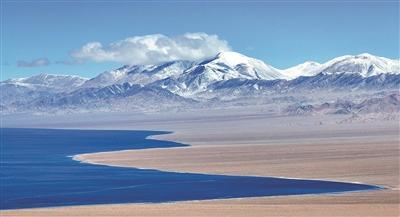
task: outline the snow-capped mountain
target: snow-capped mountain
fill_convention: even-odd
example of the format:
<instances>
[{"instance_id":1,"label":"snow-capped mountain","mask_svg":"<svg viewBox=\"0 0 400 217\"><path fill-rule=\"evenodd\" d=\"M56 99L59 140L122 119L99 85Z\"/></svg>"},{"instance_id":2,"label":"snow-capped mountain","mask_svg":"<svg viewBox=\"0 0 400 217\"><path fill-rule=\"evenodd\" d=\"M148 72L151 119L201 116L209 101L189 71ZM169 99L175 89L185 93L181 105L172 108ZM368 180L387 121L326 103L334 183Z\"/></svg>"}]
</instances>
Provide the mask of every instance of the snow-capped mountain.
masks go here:
<instances>
[{"instance_id":1,"label":"snow-capped mountain","mask_svg":"<svg viewBox=\"0 0 400 217\"><path fill-rule=\"evenodd\" d=\"M342 74L340 73L358 74L364 77L367 77L382 74L400 74L400 61L372 55L367 53L357 55L348 55L335 58L322 64L315 62L309 61L287 69L281 70L281 73L292 79L302 76L314 76L320 73L331 74Z\"/></svg>"},{"instance_id":2,"label":"snow-capped mountain","mask_svg":"<svg viewBox=\"0 0 400 217\"><path fill-rule=\"evenodd\" d=\"M364 77L358 74L349 74L345 73L337 74L328 74L320 73L314 76L304 76L289 80L257 80L235 79L224 81L216 82L209 86L208 90L196 95L197 99L207 98L232 99L242 97L250 98L262 95L290 95L294 94L307 96L311 98L321 94L321 93L333 95L336 93L349 93L359 91L381 91L392 90L397 91L400 87L400 74L382 74L368 77Z\"/></svg>"},{"instance_id":3,"label":"snow-capped mountain","mask_svg":"<svg viewBox=\"0 0 400 217\"><path fill-rule=\"evenodd\" d=\"M328 74L351 73L355 73L359 74L364 77L372 76L384 73L399 74L400 66L399 60L394 60L382 57L375 56L370 54L365 53L360 55L352 56L345 56L339 57L325 63L322 72Z\"/></svg>"},{"instance_id":4,"label":"snow-capped mountain","mask_svg":"<svg viewBox=\"0 0 400 217\"><path fill-rule=\"evenodd\" d=\"M285 75L285 76L290 79L288 80L297 78L301 76L314 76L321 72L322 68L323 70L323 65L319 63L310 61L308 61L306 62L301 64L282 70L281 69L281 73Z\"/></svg>"},{"instance_id":5,"label":"snow-capped mountain","mask_svg":"<svg viewBox=\"0 0 400 217\"><path fill-rule=\"evenodd\" d=\"M47 74L44 73L30 77L22 78L10 79L0 82L0 85L5 85L5 84L17 86L25 87L32 90L42 90L67 91L71 91L79 87L85 83L89 79L78 76L70 75L59 75Z\"/></svg>"},{"instance_id":6,"label":"snow-capped mountain","mask_svg":"<svg viewBox=\"0 0 400 217\"><path fill-rule=\"evenodd\" d=\"M387 91L391 92L398 91L400 84L399 60L393 60L368 54L342 56L321 64L310 61L284 70L275 68L259 60L234 52L222 52L214 57L199 62L181 61L172 61L157 65L129 65L102 73L91 79L86 79L81 77L43 74L26 78L11 79L0 82L1 98L0 106L3 111L15 112L53 108L56 109L75 108L93 109L106 107L110 110L129 108L144 110L148 107L152 108L195 105L212 101L215 105L226 100L233 101L240 98L242 105L248 99L268 96L272 97L278 95L283 99L296 100L295 97L308 98L314 98L321 93L327 93L333 97L337 93L350 93L356 91L366 92Z\"/></svg>"},{"instance_id":7,"label":"snow-capped mountain","mask_svg":"<svg viewBox=\"0 0 400 217\"><path fill-rule=\"evenodd\" d=\"M170 77L179 76L184 71L192 66L195 62L187 61L172 61L159 65L127 65L115 70L107 71L85 82L81 87L103 87L115 84L120 84L128 82L130 83L146 85L146 84Z\"/></svg>"},{"instance_id":8,"label":"snow-capped mountain","mask_svg":"<svg viewBox=\"0 0 400 217\"><path fill-rule=\"evenodd\" d=\"M223 52L212 58L204 61L197 64L183 72L180 76L172 77L154 83L153 85L160 86L180 95L189 96L207 90L208 86L216 82L225 81L233 79L264 80L270 80L288 78L278 70L271 66L270 66L259 60L245 56L235 52Z\"/></svg>"},{"instance_id":9,"label":"snow-capped mountain","mask_svg":"<svg viewBox=\"0 0 400 217\"><path fill-rule=\"evenodd\" d=\"M72 91L82 86L87 79L78 76L43 74L44 73L30 77L24 78L10 79L0 82L0 90L1 103L2 105L9 104L17 102L22 104L31 100L42 97L51 95L57 93L63 93Z\"/></svg>"},{"instance_id":10,"label":"snow-capped mountain","mask_svg":"<svg viewBox=\"0 0 400 217\"><path fill-rule=\"evenodd\" d=\"M234 52L222 52L212 58L198 63L187 61L174 61L168 62L158 65L129 65L113 70L104 72L93 78L84 82L81 88L96 87L104 87L115 84L122 84L128 82L134 84L149 85L153 87L161 87L186 97L209 90L208 87L216 82L227 81L232 79L257 80L275 80L279 79L288 80L292 80L302 76L308 77L318 75L319 73L330 74L339 74L343 73L356 74L366 77L377 75L384 73L394 74L399 73L400 64L398 60L393 60L368 54L362 54L353 56L349 55L335 58L322 64L316 62L308 61L293 67L281 70L268 65L262 61Z\"/></svg>"},{"instance_id":11,"label":"snow-capped mountain","mask_svg":"<svg viewBox=\"0 0 400 217\"><path fill-rule=\"evenodd\" d=\"M251 58L236 52L222 52L215 57L211 59L201 62L198 66L194 67L186 72L186 74L191 74L191 72L196 71L196 67L202 66L206 69L202 73L203 77L204 76L210 77L211 79L220 81L223 80L228 80L233 78L256 79L270 80L279 79L284 79L285 77L280 71L273 67L264 63L263 61L257 59Z\"/></svg>"},{"instance_id":12,"label":"snow-capped mountain","mask_svg":"<svg viewBox=\"0 0 400 217\"><path fill-rule=\"evenodd\" d=\"M116 84L104 87L81 88L69 93L61 93L38 98L25 105L25 107L34 108L38 110L43 110L57 108L73 108L77 109L82 108L86 110L101 109L107 108L110 110L122 110L130 108L134 108L136 110L143 110L153 108L164 108L195 103L194 100L184 98L161 88L149 88L142 85L126 83L121 84Z\"/></svg>"},{"instance_id":13,"label":"snow-capped mountain","mask_svg":"<svg viewBox=\"0 0 400 217\"><path fill-rule=\"evenodd\" d=\"M169 62L159 65L139 65L125 66L115 70L105 72L92 79L88 80L82 87L103 87L115 84L121 84L126 82L145 85L152 83L152 86L160 86L178 94L185 95L192 94L206 90L207 86L214 82L238 78L247 79L259 79L268 80L288 78L278 70L257 59L251 58L235 52L222 52L213 58L197 63L186 61L175 61Z\"/></svg>"}]
</instances>

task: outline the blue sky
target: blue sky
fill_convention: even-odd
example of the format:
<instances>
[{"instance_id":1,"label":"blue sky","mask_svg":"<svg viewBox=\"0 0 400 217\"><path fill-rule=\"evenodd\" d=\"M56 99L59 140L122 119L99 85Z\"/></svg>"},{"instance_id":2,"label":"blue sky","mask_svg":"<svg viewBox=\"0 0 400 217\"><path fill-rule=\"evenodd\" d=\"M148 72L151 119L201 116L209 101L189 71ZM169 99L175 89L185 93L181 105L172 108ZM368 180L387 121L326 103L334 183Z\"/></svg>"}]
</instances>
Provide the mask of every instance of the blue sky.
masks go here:
<instances>
[{"instance_id":1,"label":"blue sky","mask_svg":"<svg viewBox=\"0 0 400 217\"><path fill-rule=\"evenodd\" d=\"M40 73L71 74L92 77L104 71L118 67L125 63L127 58L137 59L133 55L116 58L94 58L94 53L71 56L74 52L82 51L82 47L91 42L98 42L107 49L116 50L108 45L131 37L158 34L164 35L167 41L177 41L186 33L205 33L211 36L216 35L221 42L226 42L232 50L260 59L277 68L286 68L310 60L323 62L337 56L367 52L376 55L392 58L399 58L399 3L395 1L334 1L326 2L299 1L269 2L255 1L207 2L157 1L153 2L111 1L89 1L85 2L73 1L2 1L2 64L2 80L13 77L23 77ZM117 48L129 51L132 45L127 48Z\"/></svg>"}]
</instances>

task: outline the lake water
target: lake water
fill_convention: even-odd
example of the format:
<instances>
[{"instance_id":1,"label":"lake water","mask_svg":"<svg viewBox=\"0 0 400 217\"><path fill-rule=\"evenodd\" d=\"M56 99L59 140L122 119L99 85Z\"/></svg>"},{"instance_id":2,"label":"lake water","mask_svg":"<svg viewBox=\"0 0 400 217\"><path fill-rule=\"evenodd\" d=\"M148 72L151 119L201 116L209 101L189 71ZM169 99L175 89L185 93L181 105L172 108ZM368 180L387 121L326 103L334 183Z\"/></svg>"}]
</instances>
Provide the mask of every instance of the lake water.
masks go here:
<instances>
[{"instance_id":1,"label":"lake water","mask_svg":"<svg viewBox=\"0 0 400 217\"><path fill-rule=\"evenodd\" d=\"M379 187L370 185L324 181L287 179L262 177L231 176L165 172L156 170L150 170L93 165L79 162L72 160L70 156L85 153L133 149L177 147L186 145L172 142L146 139L149 135L163 134L168 132L141 131L60 130L40 129L18 129L2 128L0 148L1 153L1 167L0 174L1 180L0 209L7 209L75 205L125 203L161 202L244 197L328 193L379 189Z\"/></svg>"}]
</instances>

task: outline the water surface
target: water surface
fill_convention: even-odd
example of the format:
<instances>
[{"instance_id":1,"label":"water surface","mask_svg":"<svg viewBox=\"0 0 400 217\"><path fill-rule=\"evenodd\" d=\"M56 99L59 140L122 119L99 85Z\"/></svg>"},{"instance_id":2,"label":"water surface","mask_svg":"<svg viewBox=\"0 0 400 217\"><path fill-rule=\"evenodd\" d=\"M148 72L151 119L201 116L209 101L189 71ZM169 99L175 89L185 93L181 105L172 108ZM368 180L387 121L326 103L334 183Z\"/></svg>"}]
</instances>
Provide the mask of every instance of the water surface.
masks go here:
<instances>
[{"instance_id":1,"label":"water surface","mask_svg":"<svg viewBox=\"0 0 400 217\"><path fill-rule=\"evenodd\" d=\"M68 130L34 129L23 129L1 128L1 168L0 172L1 184L0 209L8 209L76 205L124 203L161 202L263 196L294 195L367 190L378 189L379 187L370 185L325 181L288 179L264 177L232 176L166 172L154 170L114 167L82 163L72 160L70 156L85 153L133 149L178 147L186 145L174 142L145 139L149 136L168 133L155 131Z\"/></svg>"}]
</instances>

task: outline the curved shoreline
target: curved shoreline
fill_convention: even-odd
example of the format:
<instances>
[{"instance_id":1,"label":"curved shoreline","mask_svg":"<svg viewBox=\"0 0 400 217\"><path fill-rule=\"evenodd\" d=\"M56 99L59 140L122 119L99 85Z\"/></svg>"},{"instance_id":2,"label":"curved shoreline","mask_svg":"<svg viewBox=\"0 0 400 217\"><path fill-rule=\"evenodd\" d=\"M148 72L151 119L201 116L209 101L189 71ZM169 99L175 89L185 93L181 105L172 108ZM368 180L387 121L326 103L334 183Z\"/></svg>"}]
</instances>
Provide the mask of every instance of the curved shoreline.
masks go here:
<instances>
[{"instance_id":1,"label":"curved shoreline","mask_svg":"<svg viewBox=\"0 0 400 217\"><path fill-rule=\"evenodd\" d=\"M126 203L150 203L235 198L294 195L350 192L382 189L379 186L345 182L320 180L280 178L269 176L222 175L205 173L169 172L153 168L145 170L137 166L126 168L117 167L112 165L88 163L79 167L78 160L84 161L85 154L75 155L69 160L63 160L62 153L69 154L87 151L99 154L109 154L109 151L131 148L150 152L160 150L176 150L183 146L190 147L180 143L150 139L146 135L154 135L155 131L102 131L31 129L4 129L5 142L3 146L10 155L5 160L9 163L3 176L10 177L5 183L7 187L1 205L1 209L44 207L71 205L113 204ZM33 149L24 150L30 146L34 146L36 151L42 152L46 157L38 158L34 156L24 159L25 164L21 164L20 169L30 170L30 177L25 179L16 171L12 170L13 165L18 165L22 157L32 153ZM20 188L31 189L32 184L36 186L38 190L34 191L21 191ZM56 163L57 167L50 167L50 163ZM33 165L43 165L35 168L30 166ZM183 150L191 150L189 147ZM183 193L174 194L178 191Z\"/></svg>"},{"instance_id":2,"label":"curved shoreline","mask_svg":"<svg viewBox=\"0 0 400 217\"><path fill-rule=\"evenodd\" d=\"M253 176L251 177L268 178L275 178L291 180L305 180L327 182L333 182L347 184L356 184L369 186L374 188L372 189L359 190L349 191L327 192L320 193L300 194L279 195L267 196L244 197L240 197L228 198L231 199L259 198L265 197L269 198L278 197L306 196L316 196L320 195L341 194L363 192L390 189L390 187L370 184L354 181L341 180L341 181L336 180L332 179L310 178L306 178L283 176ZM187 171L175 170L174 169L168 170L151 167L129 166L115 165L111 164L101 163L94 161L90 160L90 156L99 154L106 155L111 155L116 153L133 152L142 150L144 149L130 149L126 150L110 151L102 152L88 153L78 154L71 156L72 159L81 163L85 163L89 164L116 167L128 168L157 170L165 172L184 173L191 173L191 171ZM179 141L170 140L166 139L155 139L155 137L171 134L175 133L172 131L166 131L169 133L163 134L157 134L146 137L146 139L151 139L161 141L166 141L179 143ZM156 151L159 149L165 150L166 149L189 149L193 147L191 144L183 147L154 148L146 149L148 151ZM205 173L205 175L231 175L233 174L213 173ZM247 175L236 174L235 176L240 176L247 177ZM222 200L220 199L206 199L209 201L218 200ZM172 203L179 202L186 202L184 201L171 201ZM186 200L189 201L204 201L202 200ZM169 201L164 203L170 203Z\"/></svg>"},{"instance_id":3,"label":"curved shoreline","mask_svg":"<svg viewBox=\"0 0 400 217\"><path fill-rule=\"evenodd\" d=\"M84 157L89 156L99 154L103 154L105 155L110 154L127 152L136 151L142 149L131 149L129 150L110 151L104 152L99 152L79 154L71 156L68 156L73 160L82 163L105 166L113 167L132 168L146 170L157 170L165 172L182 173L191 173L187 171L171 170L161 170L157 168L140 167L130 166L120 166L111 164L97 163ZM377 188L375 189L370 189L357 191L348 191L328 193L304 194L304 196L309 195L331 194L346 193L357 192L370 191L379 190L390 189L390 187L386 186L375 185L371 184L354 181L340 181L331 179L311 178L290 177L286 176L253 176L251 177L268 178L274 178L294 180L302 180L323 181L332 182L345 183L358 184L372 186ZM208 173L204 175L229 175L231 174ZM277 195L280 196L300 196L298 195ZM187 148L191 146L186 147L171 147L174 148ZM247 175L234 175L239 176L247 177ZM152 150L156 150L159 148L152 148ZM265 196L268 197L276 197L274 196ZM219 200L217 199L210 199L213 200Z\"/></svg>"},{"instance_id":4,"label":"curved shoreline","mask_svg":"<svg viewBox=\"0 0 400 217\"><path fill-rule=\"evenodd\" d=\"M316 179L280 176L253 176L251 177L268 178L274 178L292 180L308 180L312 181L333 182L341 183L346 184L354 184L367 185L375 188L374 189L356 190L345 191L331 192L315 193L297 194L281 195L265 196L250 196L242 197L224 198L197 200L174 201L160 202L157 203L161 204L180 203L195 202L209 201L232 200L250 199L259 198L271 198L294 197L307 197L336 195L345 194L357 193L386 190L384 189L391 189L386 186L373 185L365 183L350 181L341 181L329 179ZM101 153L104 154L119 152L131 151L135 151L134 149L132 150L127 150L104 152L90 153L80 154L73 156L72 159L81 163L85 163L89 164L105 166L116 167L130 168L141 169L145 170L152 169L159 170L154 168L146 168L126 166L118 166L98 163L92 162L89 160L83 158L82 155L88 155ZM184 171L168 170L169 171L162 170L163 172L186 173L188 173ZM204 175L227 175L225 174L214 174L208 173ZM153 203L148 203L131 203L134 204L155 204ZM243 175L236 175L239 176L247 177L249 176ZM86 206L85 204L80 206Z\"/></svg>"},{"instance_id":5,"label":"curved shoreline","mask_svg":"<svg viewBox=\"0 0 400 217\"><path fill-rule=\"evenodd\" d=\"M334 180L368 183L389 187L384 190L338 194L300 195L277 197L238 198L149 204L132 204L88 205L61 207L10 210L0 210L2 216L48 216L165 216L203 216L234 216L243 217L268 215L273 216L331 217L346 216L398 216L399 192L398 147L398 132L399 126L396 121L375 123L337 125L327 117L323 119L324 125L312 125L313 122L319 123L321 117L311 117L295 119L279 118L261 118L248 120L226 120L217 118L218 122L197 121L197 123L176 121L174 115L166 125L163 121L147 123L141 119L135 122L112 122L88 124L85 128L96 129L151 129L163 130L170 129L175 133L161 136L151 136L151 138L176 141L191 144L190 152L180 152L169 149L160 149L150 155L145 151L141 150L133 155L128 152L124 155L107 156L108 160L122 157L125 163L139 165L134 162L125 161L140 157L146 158L148 168L173 169L181 171L235 175L264 176L268 175L304 177L310 179L323 177ZM160 164L156 162L163 162L165 153L176 160ZM272 138L274 143L282 138L283 140L271 146L271 142L265 139ZM73 125L69 124L69 128L82 128L81 124ZM314 131L309 131L304 125L311 125ZM195 166L200 162L206 162L201 168ZM210 147L204 147L204 140L208 143ZM301 139L290 140L295 135ZM269 125L276 126L271 131ZM113 164L123 163L115 160ZM219 159L225 162L223 167Z\"/></svg>"}]
</instances>

